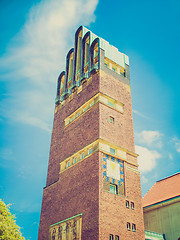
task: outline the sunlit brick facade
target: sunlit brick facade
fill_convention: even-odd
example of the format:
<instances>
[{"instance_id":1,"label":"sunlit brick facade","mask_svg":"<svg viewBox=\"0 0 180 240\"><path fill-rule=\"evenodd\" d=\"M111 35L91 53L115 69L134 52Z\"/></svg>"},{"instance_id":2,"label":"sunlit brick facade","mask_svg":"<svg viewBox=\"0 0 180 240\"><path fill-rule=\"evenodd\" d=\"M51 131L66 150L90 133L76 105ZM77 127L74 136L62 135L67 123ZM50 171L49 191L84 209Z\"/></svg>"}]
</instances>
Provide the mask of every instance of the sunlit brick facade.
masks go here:
<instances>
[{"instance_id":1,"label":"sunlit brick facade","mask_svg":"<svg viewBox=\"0 0 180 240\"><path fill-rule=\"evenodd\" d=\"M98 37L86 28L81 26L76 32L74 46L67 55L66 62L66 70L60 74L58 79L56 103L49 161L46 185L44 189L38 239L43 240L77 239L88 240L97 239L106 240L141 240L145 240L143 214L141 202L140 174L138 170L137 156L135 152L130 84L129 75L129 58L103 39Z\"/></svg>"}]
</instances>

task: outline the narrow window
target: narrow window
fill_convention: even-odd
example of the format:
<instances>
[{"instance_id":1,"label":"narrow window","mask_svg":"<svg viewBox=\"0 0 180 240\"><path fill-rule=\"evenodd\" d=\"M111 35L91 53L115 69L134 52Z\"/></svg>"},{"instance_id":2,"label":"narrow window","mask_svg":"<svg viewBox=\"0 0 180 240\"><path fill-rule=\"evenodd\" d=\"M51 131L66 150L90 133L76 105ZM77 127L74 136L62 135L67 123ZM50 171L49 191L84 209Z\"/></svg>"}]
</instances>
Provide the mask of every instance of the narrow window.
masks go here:
<instances>
[{"instance_id":1,"label":"narrow window","mask_svg":"<svg viewBox=\"0 0 180 240\"><path fill-rule=\"evenodd\" d=\"M62 95L65 87L65 74L63 74L61 78L60 92L60 97Z\"/></svg>"},{"instance_id":2,"label":"narrow window","mask_svg":"<svg viewBox=\"0 0 180 240\"><path fill-rule=\"evenodd\" d=\"M135 210L134 209L134 202L131 202L131 209Z\"/></svg>"},{"instance_id":3,"label":"narrow window","mask_svg":"<svg viewBox=\"0 0 180 240\"><path fill-rule=\"evenodd\" d=\"M115 73L116 72L116 68L112 67L112 69Z\"/></svg>"},{"instance_id":4,"label":"narrow window","mask_svg":"<svg viewBox=\"0 0 180 240\"><path fill-rule=\"evenodd\" d=\"M86 73L88 72L89 68L89 50L90 36L90 32L86 33L86 34L83 39L83 72Z\"/></svg>"},{"instance_id":5,"label":"narrow window","mask_svg":"<svg viewBox=\"0 0 180 240\"><path fill-rule=\"evenodd\" d=\"M113 240L114 239L112 234L109 235L109 240Z\"/></svg>"},{"instance_id":6,"label":"narrow window","mask_svg":"<svg viewBox=\"0 0 180 240\"><path fill-rule=\"evenodd\" d=\"M104 65L108 68L108 64L105 62L104 61Z\"/></svg>"},{"instance_id":7,"label":"narrow window","mask_svg":"<svg viewBox=\"0 0 180 240\"><path fill-rule=\"evenodd\" d=\"M129 201L126 201L126 208L129 208Z\"/></svg>"},{"instance_id":8,"label":"narrow window","mask_svg":"<svg viewBox=\"0 0 180 240\"><path fill-rule=\"evenodd\" d=\"M73 52L72 52L69 57L68 62L69 66L68 67L68 85L67 83L68 86L68 90L70 88L72 79L73 67Z\"/></svg>"},{"instance_id":9,"label":"narrow window","mask_svg":"<svg viewBox=\"0 0 180 240\"><path fill-rule=\"evenodd\" d=\"M81 69L81 56L82 52L81 54L82 44L82 27L80 27L77 31L75 37L75 56L74 60L75 59L74 63L75 75L75 80L76 82L79 81Z\"/></svg>"},{"instance_id":10,"label":"narrow window","mask_svg":"<svg viewBox=\"0 0 180 240\"><path fill-rule=\"evenodd\" d=\"M74 165L77 161L77 157L75 157L73 161L74 163Z\"/></svg>"},{"instance_id":11,"label":"narrow window","mask_svg":"<svg viewBox=\"0 0 180 240\"><path fill-rule=\"evenodd\" d=\"M91 51L90 49L91 55L91 67L96 67L94 68L98 69L98 62L99 58L98 60L99 46L99 40L97 39L95 39L92 44L91 47Z\"/></svg>"},{"instance_id":12,"label":"narrow window","mask_svg":"<svg viewBox=\"0 0 180 240\"><path fill-rule=\"evenodd\" d=\"M70 161L69 160L66 164L67 169L70 165Z\"/></svg>"},{"instance_id":13,"label":"narrow window","mask_svg":"<svg viewBox=\"0 0 180 240\"><path fill-rule=\"evenodd\" d=\"M117 234L115 237L115 240L119 240L119 236Z\"/></svg>"},{"instance_id":14,"label":"narrow window","mask_svg":"<svg viewBox=\"0 0 180 240\"><path fill-rule=\"evenodd\" d=\"M124 68L124 77L126 77L126 70Z\"/></svg>"},{"instance_id":15,"label":"narrow window","mask_svg":"<svg viewBox=\"0 0 180 240\"><path fill-rule=\"evenodd\" d=\"M81 154L81 159L85 158L84 157L84 153Z\"/></svg>"},{"instance_id":16,"label":"narrow window","mask_svg":"<svg viewBox=\"0 0 180 240\"><path fill-rule=\"evenodd\" d=\"M88 155L92 154L92 149L91 147L88 151Z\"/></svg>"},{"instance_id":17,"label":"narrow window","mask_svg":"<svg viewBox=\"0 0 180 240\"><path fill-rule=\"evenodd\" d=\"M110 184L110 193L117 194L117 186L113 184Z\"/></svg>"},{"instance_id":18,"label":"narrow window","mask_svg":"<svg viewBox=\"0 0 180 240\"><path fill-rule=\"evenodd\" d=\"M134 231L135 233L136 229L136 224L132 224L132 231Z\"/></svg>"},{"instance_id":19,"label":"narrow window","mask_svg":"<svg viewBox=\"0 0 180 240\"><path fill-rule=\"evenodd\" d=\"M111 154L115 154L115 149L111 148L110 147L110 152Z\"/></svg>"},{"instance_id":20,"label":"narrow window","mask_svg":"<svg viewBox=\"0 0 180 240\"><path fill-rule=\"evenodd\" d=\"M127 230L131 231L129 230L131 230L131 225L128 221L127 224Z\"/></svg>"},{"instance_id":21,"label":"narrow window","mask_svg":"<svg viewBox=\"0 0 180 240\"><path fill-rule=\"evenodd\" d=\"M110 116L110 123L113 123L114 125L114 118Z\"/></svg>"}]
</instances>

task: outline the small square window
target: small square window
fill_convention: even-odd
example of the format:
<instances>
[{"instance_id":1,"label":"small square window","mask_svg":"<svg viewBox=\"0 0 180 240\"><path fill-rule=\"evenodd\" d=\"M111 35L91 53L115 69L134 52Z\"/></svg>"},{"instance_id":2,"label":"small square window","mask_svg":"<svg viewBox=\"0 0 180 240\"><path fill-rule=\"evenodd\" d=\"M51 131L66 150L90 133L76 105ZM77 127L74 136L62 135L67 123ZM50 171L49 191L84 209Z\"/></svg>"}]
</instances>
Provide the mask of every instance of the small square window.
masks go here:
<instances>
[{"instance_id":1,"label":"small square window","mask_svg":"<svg viewBox=\"0 0 180 240\"><path fill-rule=\"evenodd\" d=\"M131 230L131 225L128 221L127 224L127 230L131 231L129 230Z\"/></svg>"},{"instance_id":2,"label":"small square window","mask_svg":"<svg viewBox=\"0 0 180 240\"><path fill-rule=\"evenodd\" d=\"M81 154L81 159L85 158L84 157L84 153Z\"/></svg>"},{"instance_id":3,"label":"small square window","mask_svg":"<svg viewBox=\"0 0 180 240\"><path fill-rule=\"evenodd\" d=\"M92 149L91 147L88 151L89 156L91 153L92 155Z\"/></svg>"},{"instance_id":4,"label":"small square window","mask_svg":"<svg viewBox=\"0 0 180 240\"><path fill-rule=\"evenodd\" d=\"M114 118L110 116L110 123L113 123L114 125Z\"/></svg>"},{"instance_id":5,"label":"small square window","mask_svg":"<svg viewBox=\"0 0 180 240\"><path fill-rule=\"evenodd\" d=\"M119 236L117 234L115 237L115 240L119 240Z\"/></svg>"},{"instance_id":6,"label":"small square window","mask_svg":"<svg viewBox=\"0 0 180 240\"><path fill-rule=\"evenodd\" d=\"M117 186L114 184L110 184L110 193L117 194Z\"/></svg>"},{"instance_id":7,"label":"small square window","mask_svg":"<svg viewBox=\"0 0 180 240\"><path fill-rule=\"evenodd\" d=\"M135 233L136 229L136 224L132 224L132 231L134 231Z\"/></svg>"},{"instance_id":8,"label":"small square window","mask_svg":"<svg viewBox=\"0 0 180 240\"><path fill-rule=\"evenodd\" d=\"M131 202L131 209L135 210L134 209L134 202Z\"/></svg>"},{"instance_id":9,"label":"small square window","mask_svg":"<svg viewBox=\"0 0 180 240\"><path fill-rule=\"evenodd\" d=\"M73 160L74 165L77 161L77 157L76 156Z\"/></svg>"},{"instance_id":10,"label":"small square window","mask_svg":"<svg viewBox=\"0 0 180 240\"><path fill-rule=\"evenodd\" d=\"M109 240L113 240L114 239L112 234L109 235Z\"/></svg>"},{"instance_id":11,"label":"small square window","mask_svg":"<svg viewBox=\"0 0 180 240\"><path fill-rule=\"evenodd\" d=\"M129 208L129 201L126 201L126 208Z\"/></svg>"},{"instance_id":12,"label":"small square window","mask_svg":"<svg viewBox=\"0 0 180 240\"><path fill-rule=\"evenodd\" d=\"M110 152L111 154L115 154L115 149L111 148L110 147Z\"/></svg>"}]
</instances>

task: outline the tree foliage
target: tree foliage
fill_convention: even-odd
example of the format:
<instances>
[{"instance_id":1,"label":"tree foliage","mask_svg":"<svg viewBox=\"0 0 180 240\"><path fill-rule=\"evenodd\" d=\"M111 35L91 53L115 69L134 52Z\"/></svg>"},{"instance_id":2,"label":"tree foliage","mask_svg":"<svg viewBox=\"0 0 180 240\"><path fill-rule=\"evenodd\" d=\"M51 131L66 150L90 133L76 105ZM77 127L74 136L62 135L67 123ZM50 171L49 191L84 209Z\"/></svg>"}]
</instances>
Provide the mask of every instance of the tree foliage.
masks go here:
<instances>
[{"instance_id":1,"label":"tree foliage","mask_svg":"<svg viewBox=\"0 0 180 240\"><path fill-rule=\"evenodd\" d=\"M0 240L26 240L24 239L26 238L22 237L19 226L18 227L15 221L15 216L11 214L9 208L10 208L8 204L6 207L6 205L0 198Z\"/></svg>"}]
</instances>

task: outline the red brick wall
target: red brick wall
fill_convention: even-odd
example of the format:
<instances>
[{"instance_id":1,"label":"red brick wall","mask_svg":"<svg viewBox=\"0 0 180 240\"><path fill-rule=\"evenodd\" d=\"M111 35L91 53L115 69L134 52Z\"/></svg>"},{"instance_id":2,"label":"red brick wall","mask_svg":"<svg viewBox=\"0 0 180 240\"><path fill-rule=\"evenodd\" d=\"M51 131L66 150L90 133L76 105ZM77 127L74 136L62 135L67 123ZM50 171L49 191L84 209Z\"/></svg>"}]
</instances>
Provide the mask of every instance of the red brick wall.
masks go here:
<instances>
[{"instance_id":1,"label":"red brick wall","mask_svg":"<svg viewBox=\"0 0 180 240\"><path fill-rule=\"evenodd\" d=\"M128 240L132 239L141 240L145 239L144 232L144 227L143 214L141 200L141 194L140 175L138 172L128 169L127 166L131 168L137 169L137 167L125 162L124 166L125 184L125 196L120 196L103 191L103 157L101 152L100 157L100 163L99 188L100 192L99 201L100 202L99 213L100 239L104 240L109 238L109 234L117 235L121 238L119 239ZM103 72L100 81L100 91L105 94L124 104L124 113L118 112L100 103L100 137L110 142L134 152L135 151L134 142L133 120L132 115L131 94L128 86L119 80L114 78L106 73ZM132 223L136 224L137 231L135 232L127 230L127 222L130 222L132 228ZM135 206L134 210L126 208L126 200L134 202ZM133 164L137 164L137 158L131 155L127 154L127 160L131 161ZM114 117L114 124L110 123L109 116Z\"/></svg>"},{"instance_id":2,"label":"red brick wall","mask_svg":"<svg viewBox=\"0 0 180 240\"><path fill-rule=\"evenodd\" d=\"M95 235L98 240L99 222L99 170L99 166L98 151L87 158L60 174L60 180L46 189L44 189L43 199L41 213L39 233L38 240L44 240L48 239L49 229L50 225L78 214L82 212L82 240L92 240Z\"/></svg>"},{"instance_id":3,"label":"red brick wall","mask_svg":"<svg viewBox=\"0 0 180 240\"><path fill-rule=\"evenodd\" d=\"M100 136L104 139L113 143L120 146L132 151L135 151L134 144L134 140L133 121L132 114L131 93L126 89L130 87L119 80L113 77L104 72L103 72L101 77L100 80L100 90L102 93L107 95L124 104L124 112L123 114L109 108L105 106L101 106L100 111L101 116L100 119ZM109 122L109 118L108 115L109 116L115 117L115 123L113 127Z\"/></svg>"},{"instance_id":4,"label":"red brick wall","mask_svg":"<svg viewBox=\"0 0 180 240\"><path fill-rule=\"evenodd\" d=\"M47 179L47 187L44 191L43 196L41 213L39 231L38 240L44 240L48 239L49 229L50 225L78 214L82 212L82 239L87 239L91 240L95 235L98 240L99 228L98 222L99 216L99 164L98 153L95 153L81 162L63 172L59 176L60 166L60 162L96 140L99 136L99 106L97 104L72 123L65 127L64 119L70 115L91 98L99 92L99 79L98 74L92 76L92 82L88 85L84 82L82 90L78 95L76 91L73 98L69 103L67 99L63 107L59 106L55 115L54 120L49 161Z\"/></svg>"},{"instance_id":5,"label":"red brick wall","mask_svg":"<svg viewBox=\"0 0 180 240\"><path fill-rule=\"evenodd\" d=\"M118 196L103 191L103 171L102 166L103 164L102 153L97 152L63 172L59 176L60 162L94 141L100 137L110 142L125 148L134 152L134 138L131 99L131 95L127 85L107 74L103 73L101 79L97 73L92 76L92 83L88 85L84 82L82 90L78 95L76 91L73 98L69 103L67 98L64 107L59 106L54 118L54 122L51 145L47 179L47 187L44 191L42 205L39 232L38 240L44 240L48 239L48 233L50 225L78 214L82 212L82 240L86 240L99 239L104 240L109 238L110 233L119 235L121 239L144 239L144 235L143 218L141 204L141 199L140 178L139 174L127 168L127 164L125 164L125 196ZM92 97L98 93L99 91L123 103L124 105L124 114L120 113L100 103L98 103L76 120L65 127L64 119L75 111ZM127 231L126 222L135 223L137 227L137 232ZM125 202L126 199L135 203L135 210L126 209ZM114 125L110 124L109 116L115 117L115 121ZM132 161L136 164L137 162L136 157L128 156L128 159Z\"/></svg>"},{"instance_id":6,"label":"red brick wall","mask_svg":"<svg viewBox=\"0 0 180 240\"><path fill-rule=\"evenodd\" d=\"M59 106L56 113L54 117L54 122L52 136L51 144L49 161L47 179L47 185L48 185L58 180L60 167L59 163L92 142L98 138L99 134L99 114L98 105L95 106L78 119L73 122L65 127L64 120L86 102L95 95L99 92L99 79L98 75L93 75L91 84L87 85L85 82L82 87L83 87L82 91L78 95L76 91L72 100L69 103L67 98L65 101L67 101L63 107Z\"/></svg>"}]
</instances>

